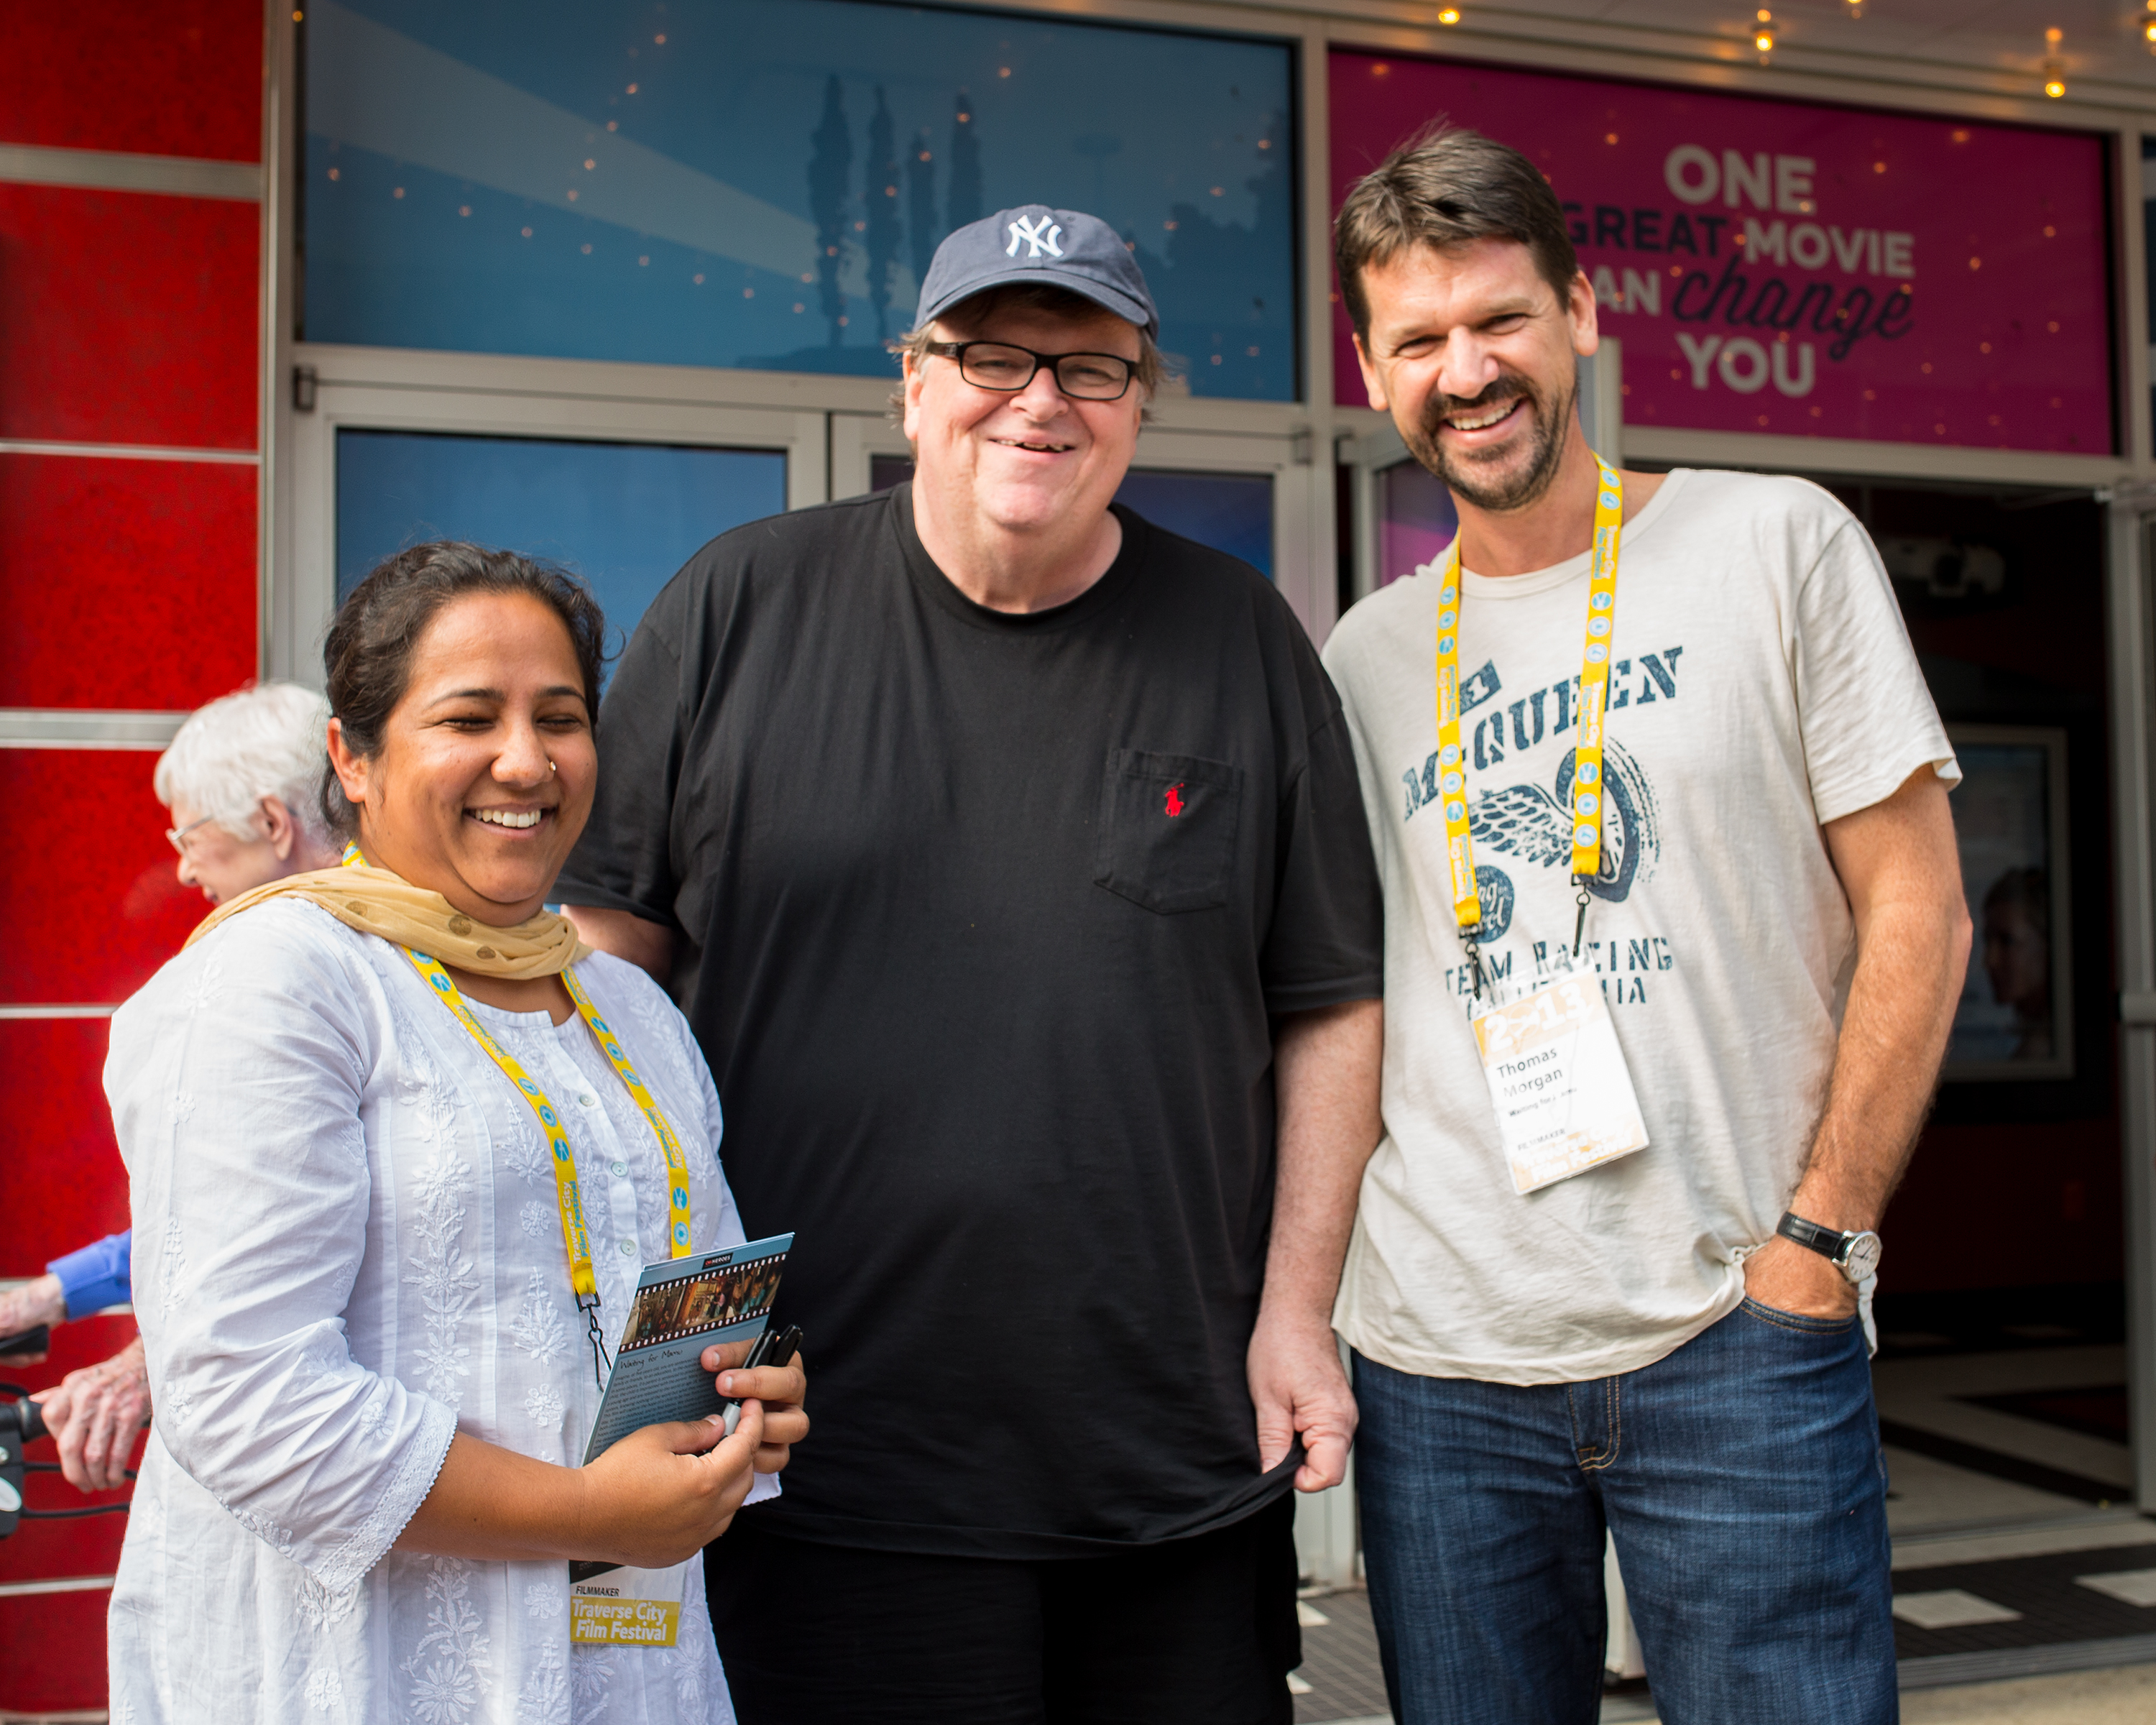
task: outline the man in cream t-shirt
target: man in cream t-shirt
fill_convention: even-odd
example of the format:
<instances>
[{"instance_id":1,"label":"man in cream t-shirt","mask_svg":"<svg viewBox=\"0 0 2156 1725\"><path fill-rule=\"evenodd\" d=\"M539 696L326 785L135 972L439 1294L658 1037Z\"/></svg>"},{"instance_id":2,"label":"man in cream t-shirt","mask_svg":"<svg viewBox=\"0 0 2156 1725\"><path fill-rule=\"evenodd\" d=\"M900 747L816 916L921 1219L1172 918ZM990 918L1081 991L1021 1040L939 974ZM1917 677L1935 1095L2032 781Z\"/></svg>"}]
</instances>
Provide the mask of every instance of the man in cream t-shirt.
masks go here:
<instances>
[{"instance_id":1,"label":"man in cream t-shirt","mask_svg":"<svg viewBox=\"0 0 2156 1725\"><path fill-rule=\"evenodd\" d=\"M1600 472L1576 419L1575 358L1595 349L1594 306L1553 193L1523 157L1469 131L1447 131L1406 145L1350 193L1335 239L1370 396L1459 503L1462 571L1447 557L1384 588L1341 622L1324 654L1350 720L1386 899L1384 1136L1363 1174L1335 1323L1355 1351L1364 1540L1394 1712L1403 1723L1593 1721L1602 1647L1604 1528L1613 1533L1661 1717L1670 1725L1892 1721L1896 1697L1883 1479L1858 1296L1881 1252L1876 1230L1934 1086L1969 942L1945 789L1958 774L1878 557L1860 525L1825 491L1799 480L1682 470L1665 476ZM1455 666L1457 731L1440 731L1440 663Z\"/></svg>"}]
</instances>

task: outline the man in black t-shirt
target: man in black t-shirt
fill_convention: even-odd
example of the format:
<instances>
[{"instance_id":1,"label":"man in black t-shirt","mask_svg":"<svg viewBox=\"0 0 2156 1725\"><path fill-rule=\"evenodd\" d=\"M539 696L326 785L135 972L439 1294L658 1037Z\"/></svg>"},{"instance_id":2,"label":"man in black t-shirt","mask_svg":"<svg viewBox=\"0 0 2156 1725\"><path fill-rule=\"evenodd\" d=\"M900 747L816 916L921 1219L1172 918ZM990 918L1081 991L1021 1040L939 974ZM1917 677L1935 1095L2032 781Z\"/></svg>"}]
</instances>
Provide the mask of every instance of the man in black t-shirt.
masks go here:
<instances>
[{"instance_id":1,"label":"man in black t-shirt","mask_svg":"<svg viewBox=\"0 0 2156 1725\"><path fill-rule=\"evenodd\" d=\"M1340 1480L1355 1415L1329 1325L1346 1225L1361 1167L1377 1140L1380 901L1349 742L1333 691L1289 608L1252 568L1112 507L1159 371L1157 316L1130 252L1094 218L1031 205L957 231L938 250L904 355L904 415L917 476L891 492L752 523L706 546L651 606L621 661L603 711L599 805L559 888L587 938L673 981L710 1060L726 1112L725 1168L749 1233L797 1232L778 1307L806 1331L816 1382L817 1441L798 1450L782 1497L742 1513L706 1559L715 1631L745 1725L1065 1720L1271 1725L1291 1717L1284 1675L1297 1661L1291 1497Z\"/></svg>"}]
</instances>

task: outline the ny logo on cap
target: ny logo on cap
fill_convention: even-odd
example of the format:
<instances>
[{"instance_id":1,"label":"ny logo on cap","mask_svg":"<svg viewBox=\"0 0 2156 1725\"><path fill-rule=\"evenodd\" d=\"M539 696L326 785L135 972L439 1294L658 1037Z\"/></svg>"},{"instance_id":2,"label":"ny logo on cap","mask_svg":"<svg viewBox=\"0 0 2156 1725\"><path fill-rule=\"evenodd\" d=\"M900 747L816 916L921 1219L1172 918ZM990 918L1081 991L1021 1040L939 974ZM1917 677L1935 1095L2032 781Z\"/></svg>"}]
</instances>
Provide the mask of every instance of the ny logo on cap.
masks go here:
<instances>
[{"instance_id":1,"label":"ny logo on cap","mask_svg":"<svg viewBox=\"0 0 2156 1725\"><path fill-rule=\"evenodd\" d=\"M1010 238L1006 254L1015 258L1021 243L1029 245L1029 261L1045 254L1060 258L1064 255L1058 244L1061 228L1050 216L1045 215L1034 221L1020 216L1009 223Z\"/></svg>"}]
</instances>

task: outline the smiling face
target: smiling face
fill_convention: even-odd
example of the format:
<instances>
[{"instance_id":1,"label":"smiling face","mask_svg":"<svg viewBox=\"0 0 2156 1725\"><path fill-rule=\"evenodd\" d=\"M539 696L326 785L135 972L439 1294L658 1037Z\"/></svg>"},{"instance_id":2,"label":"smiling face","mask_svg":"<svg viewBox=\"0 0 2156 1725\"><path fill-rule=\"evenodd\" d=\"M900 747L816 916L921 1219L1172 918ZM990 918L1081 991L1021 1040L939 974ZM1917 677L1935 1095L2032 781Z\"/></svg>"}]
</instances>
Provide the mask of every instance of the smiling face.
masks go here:
<instances>
[{"instance_id":1,"label":"smiling face","mask_svg":"<svg viewBox=\"0 0 2156 1725\"><path fill-rule=\"evenodd\" d=\"M1083 554L1130 465L1141 424L1145 392L1137 382L1116 401L1074 400L1061 393L1049 367L1041 367L1024 390L1004 394L965 382L956 359L931 356L906 367L903 427L916 449L916 495L961 537L975 541L1001 533L1068 547L1073 557ZM1137 327L1105 311L1077 313L1019 305L996 307L975 323L962 307L932 326L938 341L992 340L1048 354L1098 352L1137 362L1141 349Z\"/></svg>"},{"instance_id":2,"label":"smiling face","mask_svg":"<svg viewBox=\"0 0 2156 1725\"><path fill-rule=\"evenodd\" d=\"M1370 326L1355 341L1371 405L1389 411L1412 454L1467 504L1496 513L1527 508L1548 493L1578 426L1576 361L1599 346L1593 291L1584 275L1575 275L1569 293L1561 298L1538 271L1528 247L1516 241L1487 239L1445 252L1415 245L1361 273Z\"/></svg>"},{"instance_id":3,"label":"smiling face","mask_svg":"<svg viewBox=\"0 0 2156 1725\"><path fill-rule=\"evenodd\" d=\"M526 593L473 593L447 603L428 624L412 651L406 690L383 726L381 749L370 758L352 754L335 718L330 723L330 754L348 798L360 809L358 845L369 860L445 896L457 909L490 926L509 927L538 911L589 815L596 785L596 749L579 662L567 628L549 604Z\"/></svg>"}]
</instances>

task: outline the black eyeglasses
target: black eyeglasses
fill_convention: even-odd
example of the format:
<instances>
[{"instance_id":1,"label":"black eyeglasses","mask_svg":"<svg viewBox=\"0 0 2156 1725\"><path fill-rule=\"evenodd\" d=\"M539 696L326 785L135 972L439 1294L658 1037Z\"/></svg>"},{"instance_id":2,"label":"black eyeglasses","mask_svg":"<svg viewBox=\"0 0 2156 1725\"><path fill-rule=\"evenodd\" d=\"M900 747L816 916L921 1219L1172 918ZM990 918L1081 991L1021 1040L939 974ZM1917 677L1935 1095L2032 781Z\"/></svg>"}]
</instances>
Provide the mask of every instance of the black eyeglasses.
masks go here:
<instances>
[{"instance_id":1,"label":"black eyeglasses","mask_svg":"<svg viewBox=\"0 0 2156 1725\"><path fill-rule=\"evenodd\" d=\"M1004 343L977 341L927 343L927 352L957 360L963 379L976 387L1001 393L1018 393L1029 386L1042 367L1050 367L1060 391L1074 399L1109 401L1121 398L1129 388L1136 368L1133 362L1117 356L1101 353L1044 354Z\"/></svg>"}]
</instances>

